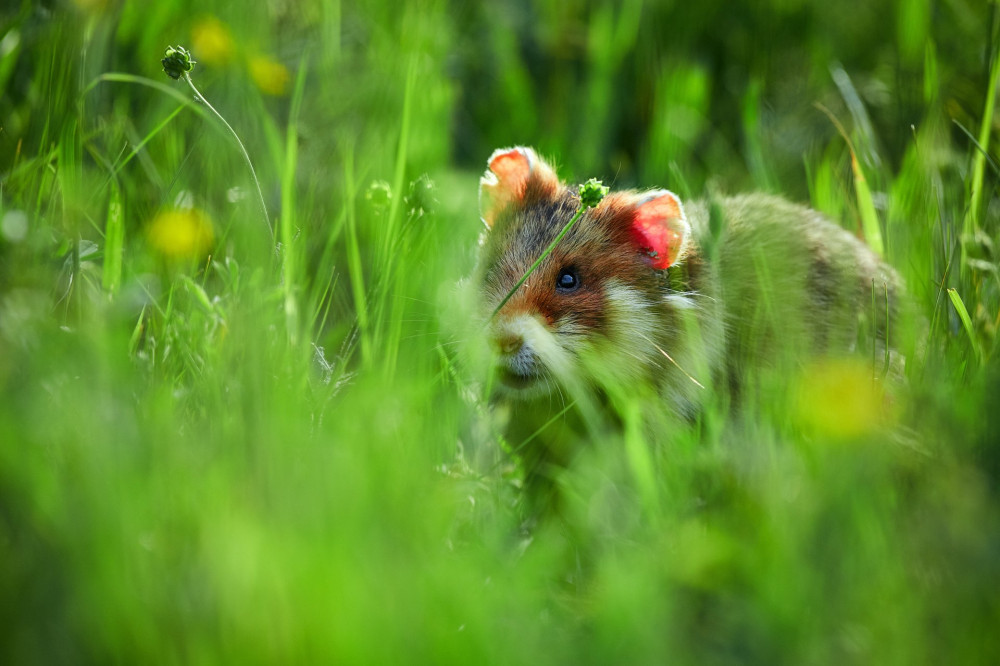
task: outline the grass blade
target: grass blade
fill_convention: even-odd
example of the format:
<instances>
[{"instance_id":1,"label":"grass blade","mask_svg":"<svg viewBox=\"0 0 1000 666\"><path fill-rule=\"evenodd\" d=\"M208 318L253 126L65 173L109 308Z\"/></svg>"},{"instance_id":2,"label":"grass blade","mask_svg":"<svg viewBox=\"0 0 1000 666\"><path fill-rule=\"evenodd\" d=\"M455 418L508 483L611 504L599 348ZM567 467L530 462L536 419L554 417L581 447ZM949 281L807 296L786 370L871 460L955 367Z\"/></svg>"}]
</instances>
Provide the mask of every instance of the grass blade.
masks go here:
<instances>
[{"instance_id":1,"label":"grass blade","mask_svg":"<svg viewBox=\"0 0 1000 666\"><path fill-rule=\"evenodd\" d=\"M102 281L104 289L112 295L116 293L121 283L123 254L124 250L124 209L120 189L116 181L112 178L111 183L105 231L105 242Z\"/></svg>"},{"instance_id":2,"label":"grass blade","mask_svg":"<svg viewBox=\"0 0 1000 666\"><path fill-rule=\"evenodd\" d=\"M381 263L387 279L383 280L378 305L379 313L390 312L388 337L385 341L385 354L384 369L390 377L395 371L402 332L402 296L399 289L400 273L398 263L393 256L393 250L400 242L400 228L401 204L404 197L405 179L416 77L416 60L411 58L407 71L399 139L397 151L393 187L394 195L391 200L385 235L382 240L382 252ZM376 327L381 328L384 318L380 315ZM390 289L390 285L398 287Z\"/></svg>"},{"instance_id":3,"label":"grass blade","mask_svg":"<svg viewBox=\"0 0 1000 666\"><path fill-rule=\"evenodd\" d=\"M974 152L972 160L972 176L969 197L970 204L963 222L963 234L970 237L978 228L979 212L986 158L985 150L981 149ZM1000 78L1000 48L997 48L989 73L989 84L986 94L985 104L979 132L978 145L985 149L988 145L992 126L998 82ZM963 268L965 264L965 251L963 245Z\"/></svg>"},{"instance_id":4,"label":"grass blade","mask_svg":"<svg viewBox=\"0 0 1000 666\"><path fill-rule=\"evenodd\" d=\"M279 222L279 236L282 247L282 282L286 328L290 343L294 347L298 346L300 326L298 303L296 293L299 283L297 267L298 251L293 223L296 217L295 183L298 142L298 120L304 89L304 83L308 69L308 56L304 56L299 68L290 109L285 141L286 153L281 177L282 211Z\"/></svg>"},{"instance_id":5,"label":"grass blade","mask_svg":"<svg viewBox=\"0 0 1000 666\"><path fill-rule=\"evenodd\" d=\"M356 314L360 331L360 344L362 360L365 366L370 366L372 359L372 346L368 312L368 305L365 290L357 225L357 213L355 205L357 192L354 170L354 147L348 144L344 151L344 197L347 214L347 261Z\"/></svg>"},{"instance_id":6,"label":"grass blade","mask_svg":"<svg viewBox=\"0 0 1000 666\"><path fill-rule=\"evenodd\" d=\"M834 115L824 106L817 104L818 108L827 115L847 144L851 159L851 165L854 178L855 193L862 225L862 231L869 247L880 257L884 256L884 247L880 225L873 198L867 180L858 160L855 148L844 127Z\"/></svg>"},{"instance_id":7,"label":"grass blade","mask_svg":"<svg viewBox=\"0 0 1000 666\"><path fill-rule=\"evenodd\" d=\"M970 316L962 299L955 288L949 288L947 291L952 303L962 323L977 357L983 361L983 354L981 346L976 336Z\"/></svg>"}]
</instances>

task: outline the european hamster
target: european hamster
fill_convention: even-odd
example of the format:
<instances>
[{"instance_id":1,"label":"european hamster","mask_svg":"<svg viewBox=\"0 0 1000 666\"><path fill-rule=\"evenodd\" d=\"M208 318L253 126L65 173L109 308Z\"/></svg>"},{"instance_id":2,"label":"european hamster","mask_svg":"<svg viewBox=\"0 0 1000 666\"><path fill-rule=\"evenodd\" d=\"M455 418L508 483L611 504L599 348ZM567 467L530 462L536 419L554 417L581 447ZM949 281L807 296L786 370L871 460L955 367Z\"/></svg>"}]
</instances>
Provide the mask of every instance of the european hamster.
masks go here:
<instances>
[{"instance_id":1,"label":"european hamster","mask_svg":"<svg viewBox=\"0 0 1000 666\"><path fill-rule=\"evenodd\" d=\"M667 189L611 192L595 207L588 209L526 281L497 312L493 312L580 207L578 188L561 182L552 167L526 147L496 150L480 183L480 212L484 227L476 274L487 339L493 351L493 393L514 410L510 420L519 437L530 437L567 401L580 395L650 396L680 420L690 420L710 392L722 392L733 401L754 389L753 376L765 369L778 375L797 371L807 357L851 353L861 343L885 349L887 321L894 319L900 282L896 273L859 240L817 212L772 195L754 194L685 203Z\"/></svg>"}]
</instances>

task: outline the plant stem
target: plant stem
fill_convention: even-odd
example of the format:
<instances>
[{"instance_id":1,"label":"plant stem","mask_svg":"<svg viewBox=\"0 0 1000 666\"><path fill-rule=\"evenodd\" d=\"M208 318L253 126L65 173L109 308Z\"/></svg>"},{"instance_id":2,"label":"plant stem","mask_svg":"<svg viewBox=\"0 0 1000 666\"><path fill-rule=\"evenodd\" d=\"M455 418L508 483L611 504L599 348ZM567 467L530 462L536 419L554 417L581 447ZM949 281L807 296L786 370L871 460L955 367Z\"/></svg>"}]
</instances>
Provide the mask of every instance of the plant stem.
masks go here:
<instances>
[{"instance_id":1,"label":"plant stem","mask_svg":"<svg viewBox=\"0 0 1000 666\"><path fill-rule=\"evenodd\" d=\"M510 299L513 295L551 252L554 248L583 214L587 207L582 204L574 215L561 230L554 240L550 243L541 255L531 266L515 285L510 290L495 309L491 315L491 320L497 314Z\"/></svg>"},{"instance_id":2,"label":"plant stem","mask_svg":"<svg viewBox=\"0 0 1000 666\"><path fill-rule=\"evenodd\" d=\"M275 239L274 231L268 214L261 187L253 166L249 155L237 133L221 114L216 110L200 92L195 85L188 72L183 75L185 80L194 92L196 99L206 105L225 126L235 139L249 168L258 196L258 201L264 221L268 229L271 239L272 245L274 245Z\"/></svg>"}]
</instances>

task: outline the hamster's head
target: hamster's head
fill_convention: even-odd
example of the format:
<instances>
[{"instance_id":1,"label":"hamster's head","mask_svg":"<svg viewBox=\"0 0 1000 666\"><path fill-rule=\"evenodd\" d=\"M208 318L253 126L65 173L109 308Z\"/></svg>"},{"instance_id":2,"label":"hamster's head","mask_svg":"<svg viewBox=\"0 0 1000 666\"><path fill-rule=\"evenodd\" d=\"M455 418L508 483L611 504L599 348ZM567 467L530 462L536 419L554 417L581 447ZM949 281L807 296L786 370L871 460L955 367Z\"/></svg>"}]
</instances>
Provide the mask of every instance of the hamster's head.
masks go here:
<instances>
[{"instance_id":1,"label":"hamster's head","mask_svg":"<svg viewBox=\"0 0 1000 666\"><path fill-rule=\"evenodd\" d=\"M691 246L690 229L678 197L666 190L616 192L605 197L596 207L588 208L521 285L514 288L580 209L578 188L561 183L552 168L527 147L496 150L480 183L480 216L486 227L481 242L477 274L481 312L486 321L485 332L493 353L493 386L508 397L528 399L547 395L569 382L630 382L647 380L664 359L658 344L667 325L664 270L681 262Z\"/></svg>"}]
</instances>

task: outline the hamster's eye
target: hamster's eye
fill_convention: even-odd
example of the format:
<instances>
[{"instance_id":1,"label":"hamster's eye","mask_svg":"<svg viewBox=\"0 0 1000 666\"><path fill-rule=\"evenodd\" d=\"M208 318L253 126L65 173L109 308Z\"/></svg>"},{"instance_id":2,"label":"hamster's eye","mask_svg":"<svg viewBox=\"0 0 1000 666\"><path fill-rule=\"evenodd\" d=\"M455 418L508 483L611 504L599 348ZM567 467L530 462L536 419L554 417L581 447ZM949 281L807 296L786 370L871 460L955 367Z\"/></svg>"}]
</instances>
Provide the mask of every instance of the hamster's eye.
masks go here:
<instances>
[{"instance_id":1,"label":"hamster's eye","mask_svg":"<svg viewBox=\"0 0 1000 666\"><path fill-rule=\"evenodd\" d=\"M580 280L576 269L572 267L568 267L560 270L556 279L556 287L557 291L565 293L574 291L580 287Z\"/></svg>"}]
</instances>

